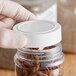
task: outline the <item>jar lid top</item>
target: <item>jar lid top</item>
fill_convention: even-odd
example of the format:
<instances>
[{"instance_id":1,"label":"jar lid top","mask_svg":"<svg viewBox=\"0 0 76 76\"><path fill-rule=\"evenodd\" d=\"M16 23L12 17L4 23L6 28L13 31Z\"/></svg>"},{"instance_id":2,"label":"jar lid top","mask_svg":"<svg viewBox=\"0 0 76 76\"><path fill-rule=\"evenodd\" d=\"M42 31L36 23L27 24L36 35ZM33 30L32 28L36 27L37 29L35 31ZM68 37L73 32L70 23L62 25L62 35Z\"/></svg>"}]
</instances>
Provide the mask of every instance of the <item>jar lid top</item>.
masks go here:
<instances>
[{"instance_id":1,"label":"jar lid top","mask_svg":"<svg viewBox=\"0 0 76 76\"><path fill-rule=\"evenodd\" d=\"M16 24L13 28L13 30L23 33L27 38L28 40L26 47L29 48L27 47L34 48L40 48L48 46L56 45L58 43L62 40L61 35L61 26L57 23L52 22L43 20L35 20L31 21L28 21Z\"/></svg>"}]
</instances>

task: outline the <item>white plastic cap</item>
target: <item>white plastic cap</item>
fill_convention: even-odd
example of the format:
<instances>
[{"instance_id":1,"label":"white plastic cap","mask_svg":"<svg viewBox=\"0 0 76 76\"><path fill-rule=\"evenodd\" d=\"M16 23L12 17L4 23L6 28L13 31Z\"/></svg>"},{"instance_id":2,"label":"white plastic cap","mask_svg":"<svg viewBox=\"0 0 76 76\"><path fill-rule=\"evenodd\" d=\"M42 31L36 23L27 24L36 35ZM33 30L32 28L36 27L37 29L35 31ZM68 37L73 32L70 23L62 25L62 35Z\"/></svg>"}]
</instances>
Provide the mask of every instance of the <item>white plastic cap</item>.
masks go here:
<instances>
[{"instance_id":1,"label":"white plastic cap","mask_svg":"<svg viewBox=\"0 0 76 76\"><path fill-rule=\"evenodd\" d=\"M13 27L13 30L23 33L27 38L28 40L26 47L29 48L27 47L34 48L42 48L48 46L56 45L57 44L62 40L61 31L61 26L57 23L52 22L43 20L36 20L32 21L28 21L17 24Z\"/></svg>"}]
</instances>

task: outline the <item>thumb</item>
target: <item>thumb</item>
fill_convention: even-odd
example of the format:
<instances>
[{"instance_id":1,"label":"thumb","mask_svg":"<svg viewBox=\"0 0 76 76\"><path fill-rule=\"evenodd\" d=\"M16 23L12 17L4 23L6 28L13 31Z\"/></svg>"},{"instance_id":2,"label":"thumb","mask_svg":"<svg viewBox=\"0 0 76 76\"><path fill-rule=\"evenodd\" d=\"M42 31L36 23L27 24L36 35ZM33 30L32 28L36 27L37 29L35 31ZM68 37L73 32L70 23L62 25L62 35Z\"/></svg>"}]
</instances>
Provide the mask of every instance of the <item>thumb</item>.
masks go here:
<instances>
[{"instance_id":1,"label":"thumb","mask_svg":"<svg viewBox=\"0 0 76 76\"><path fill-rule=\"evenodd\" d=\"M8 29L0 28L0 47L5 48L21 48L25 46L27 42L27 41L26 37L22 34Z\"/></svg>"}]
</instances>

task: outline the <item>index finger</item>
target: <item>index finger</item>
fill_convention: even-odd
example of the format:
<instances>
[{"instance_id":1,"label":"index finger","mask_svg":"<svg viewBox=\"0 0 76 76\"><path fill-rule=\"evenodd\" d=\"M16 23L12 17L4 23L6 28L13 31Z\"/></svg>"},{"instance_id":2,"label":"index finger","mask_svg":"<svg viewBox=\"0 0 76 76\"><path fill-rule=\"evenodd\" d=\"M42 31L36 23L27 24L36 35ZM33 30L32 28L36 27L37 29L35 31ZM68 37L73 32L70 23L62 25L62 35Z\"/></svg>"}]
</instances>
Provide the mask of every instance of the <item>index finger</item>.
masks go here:
<instances>
[{"instance_id":1,"label":"index finger","mask_svg":"<svg viewBox=\"0 0 76 76\"><path fill-rule=\"evenodd\" d=\"M29 11L17 3L13 2L14 1L4 0L0 0L0 14L4 15L19 21L31 20L35 19L35 15L34 15Z\"/></svg>"}]
</instances>

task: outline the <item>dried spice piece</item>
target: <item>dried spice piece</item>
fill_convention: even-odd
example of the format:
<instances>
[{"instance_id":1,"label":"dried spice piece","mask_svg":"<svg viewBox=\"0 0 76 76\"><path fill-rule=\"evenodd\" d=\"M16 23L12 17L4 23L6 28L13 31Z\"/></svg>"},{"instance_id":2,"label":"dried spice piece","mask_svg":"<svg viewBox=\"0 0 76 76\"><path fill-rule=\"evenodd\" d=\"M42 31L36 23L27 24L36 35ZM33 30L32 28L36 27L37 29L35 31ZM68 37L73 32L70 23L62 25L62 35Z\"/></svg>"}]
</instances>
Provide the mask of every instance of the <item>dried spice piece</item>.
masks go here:
<instances>
[{"instance_id":1,"label":"dried spice piece","mask_svg":"<svg viewBox=\"0 0 76 76\"><path fill-rule=\"evenodd\" d=\"M55 46L49 46L47 47L46 47L42 50L46 50L51 49L57 47Z\"/></svg>"}]
</instances>

